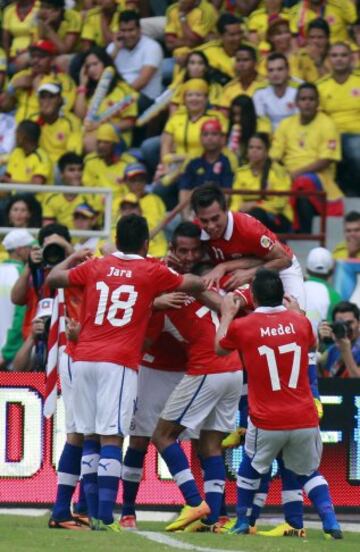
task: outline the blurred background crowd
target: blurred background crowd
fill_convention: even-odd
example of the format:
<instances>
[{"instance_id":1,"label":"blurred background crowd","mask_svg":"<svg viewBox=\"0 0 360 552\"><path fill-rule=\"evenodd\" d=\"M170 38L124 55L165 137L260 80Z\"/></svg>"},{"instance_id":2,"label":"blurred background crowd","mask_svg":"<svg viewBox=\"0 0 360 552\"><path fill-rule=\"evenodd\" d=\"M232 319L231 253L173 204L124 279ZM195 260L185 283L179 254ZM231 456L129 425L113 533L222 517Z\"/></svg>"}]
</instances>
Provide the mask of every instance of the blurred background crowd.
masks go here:
<instances>
[{"instance_id":1,"label":"blurred background crowd","mask_svg":"<svg viewBox=\"0 0 360 552\"><path fill-rule=\"evenodd\" d=\"M97 230L104 226L104 197L89 190L94 187L112 190L112 228L122 214L143 213L153 233L150 255L166 257L172 230L181 219L192 219L188 201L193 189L207 182L242 194L229 195L230 209L251 214L276 233L310 235L320 214L342 222L344 235L332 252L317 248L306 258L308 307L317 329L338 346L331 327L322 327L322 320L348 319L349 335L342 339L350 339L356 364L360 364L359 314L354 297L360 254L360 213L349 207L349 198L360 198L360 2L353 0L93 0L1 0L0 87L0 227L6 228L0 251L0 361L2 369L29 369L34 344L42 335L51 309L38 302L43 296L44 255L51 264L74 249L85 245L100 253L111 251L111 239L71 238L71 230ZM18 193L1 185L13 183L53 185L53 193ZM350 374L328 359L329 346L324 346L325 359L320 374L343 377ZM331 283L336 260L342 271L334 288ZM345 279L355 282L350 292L343 292ZM36 243L27 229L40 228ZM87 188L83 193L71 192L74 186ZM167 224L166 213L177 213ZM58 192L57 185L67 186L68 191ZM325 201L315 193L326 192Z\"/></svg>"}]
</instances>

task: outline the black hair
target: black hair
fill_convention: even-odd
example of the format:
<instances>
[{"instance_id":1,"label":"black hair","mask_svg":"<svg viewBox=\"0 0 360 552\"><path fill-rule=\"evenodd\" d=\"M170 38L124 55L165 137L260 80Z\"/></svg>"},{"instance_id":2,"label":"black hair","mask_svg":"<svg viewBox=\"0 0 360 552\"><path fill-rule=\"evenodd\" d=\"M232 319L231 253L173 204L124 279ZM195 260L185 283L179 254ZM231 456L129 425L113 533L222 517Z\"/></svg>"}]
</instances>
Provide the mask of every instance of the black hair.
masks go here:
<instances>
[{"instance_id":1,"label":"black hair","mask_svg":"<svg viewBox=\"0 0 360 552\"><path fill-rule=\"evenodd\" d=\"M134 214L122 216L119 220L116 227L116 244L118 249L123 252L136 254L141 250L144 245L145 241L149 240L149 230L147 222L144 217Z\"/></svg>"},{"instance_id":2,"label":"black hair","mask_svg":"<svg viewBox=\"0 0 360 552\"><path fill-rule=\"evenodd\" d=\"M62 224L58 223L51 223L41 228L38 234L38 240L40 245L42 246L46 237L48 237L54 234L57 234L65 239L69 243L71 243L71 238L70 233L68 227Z\"/></svg>"},{"instance_id":3,"label":"black hair","mask_svg":"<svg viewBox=\"0 0 360 552\"><path fill-rule=\"evenodd\" d=\"M270 157L268 157L265 162L263 168L260 180L261 190L265 190L267 189L269 173L272 165L272 161ZM259 139L264 145L267 151L269 151L271 144L270 135L264 132L257 132L252 135L250 139L253 138Z\"/></svg>"},{"instance_id":4,"label":"black hair","mask_svg":"<svg viewBox=\"0 0 360 552\"><path fill-rule=\"evenodd\" d=\"M282 281L278 273L272 270L261 268L257 270L251 286L254 297L258 305L272 307L282 305L284 294L284 289Z\"/></svg>"},{"instance_id":5,"label":"black hair","mask_svg":"<svg viewBox=\"0 0 360 552\"><path fill-rule=\"evenodd\" d=\"M345 224L347 222L356 222L360 221L360 213L356 211L351 211L345 215L344 220Z\"/></svg>"},{"instance_id":6,"label":"black hair","mask_svg":"<svg viewBox=\"0 0 360 552\"><path fill-rule=\"evenodd\" d=\"M104 66L104 68L108 67L112 67L115 72L109 86L108 93L112 92L115 87L120 80L122 80L114 64L113 60L109 54L107 53L105 49L99 46L93 46L83 54L82 60L81 67L85 64L87 59L89 55L94 55L101 61ZM98 82L90 78L87 85L86 97L88 98L92 97L92 96L95 91Z\"/></svg>"},{"instance_id":7,"label":"black hair","mask_svg":"<svg viewBox=\"0 0 360 552\"><path fill-rule=\"evenodd\" d=\"M253 46L246 44L242 44L237 48L236 53L236 54L241 51L248 52L253 60L253 61L257 61L257 54L256 50Z\"/></svg>"},{"instance_id":8,"label":"black hair","mask_svg":"<svg viewBox=\"0 0 360 552\"><path fill-rule=\"evenodd\" d=\"M304 82L298 87L296 95L296 100L298 100L300 93L303 90L313 90L315 93L318 100L319 98L319 92L317 86L313 83L308 82Z\"/></svg>"},{"instance_id":9,"label":"black hair","mask_svg":"<svg viewBox=\"0 0 360 552\"><path fill-rule=\"evenodd\" d=\"M10 197L6 205L5 212L5 226L11 226L9 219L9 214L11 209L14 204L21 201L25 203L30 213L30 218L28 223L28 227L33 228L40 227L42 220L42 208L40 203L30 194L15 194Z\"/></svg>"},{"instance_id":10,"label":"black hair","mask_svg":"<svg viewBox=\"0 0 360 552\"><path fill-rule=\"evenodd\" d=\"M223 34L226 30L226 26L231 25L238 24L242 22L242 19L239 18L229 13L223 13L219 18L217 22L217 29L219 34Z\"/></svg>"},{"instance_id":11,"label":"black hair","mask_svg":"<svg viewBox=\"0 0 360 552\"><path fill-rule=\"evenodd\" d=\"M33 121L29 120L22 120L17 127L17 131L21 131L22 132L27 136L28 140L29 141L34 144L38 144L40 139L41 132L41 128L39 124Z\"/></svg>"},{"instance_id":12,"label":"black hair","mask_svg":"<svg viewBox=\"0 0 360 552\"><path fill-rule=\"evenodd\" d=\"M289 63L287 57L283 54L279 52L273 52L269 54L266 61L267 66L268 66L270 62L277 60L283 60L285 63L287 68L289 67Z\"/></svg>"},{"instance_id":13,"label":"black hair","mask_svg":"<svg viewBox=\"0 0 360 552\"><path fill-rule=\"evenodd\" d=\"M136 11L132 10L125 10L119 14L119 24L123 23L127 23L133 21L135 21L137 27L140 27L140 17L138 13Z\"/></svg>"},{"instance_id":14,"label":"black hair","mask_svg":"<svg viewBox=\"0 0 360 552\"><path fill-rule=\"evenodd\" d=\"M65 7L65 0L40 0L40 4L47 4L53 7L54 8L60 9L64 9Z\"/></svg>"},{"instance_id":15,"label":"black hair","mask_svg":"<svg viewBox=\"0 0 360 552\"><path fill-rule=\"evenodd\" d=\"M229 135L234 123L234 118L233 107L241 107L241 118L240 122L241 130L241 143L242 147L246 150L250 137L256 132L257 120L255 108L252 98L248 96L243 94L238 96L234 98L230 106L229 121Z\"/></svg>"},{"instance_id":16,"label":"black hair","mask_svg":"<svg viewBox=\"0 0 360 552\"><path fill-rule=\"evenodd\" d=\"M310 22L307 28L307 33L313 29L317 29L323 31L327 38L331 37L330 36L330 28L328 22L324 19L319 17L315 19Z\"/></svg>"},{"instance_id":17,"label":"black hair","mask_svg":"<svg viewBox=\"0 0 360 552\"><path fill-rule=\"evenodd\" d=\"M195 51L192 51L188 54L187 59L185 66L186 68L184 78L184 82L192 78L189 74L187 66L188 61L191 56L194 55L201 57L205 65L205 73L203 77L200 77L204 80L209 83L211 79L211 68L208 59L204 53L202 51L198 50L193 50Z\"/></svg>"},{"instance_id":18,"label":"black hair","mask_svg":"<svg viewBox=\"0 0 360 552\"><path fill-rule=\"evenodd\" d=\"M176 247L178 237L182 237L200 239L201 231L200 227L192 222L188 221L184 221L179 224L175 229L172 235L171 242L174 247Z\"/></svg>"},{"instance_id":19,"label":"black hair","mask_svg":"<svg viewBox=\"0 0 360 552\"><path fill-rule=\"evenodd\" d=\"M225 196L221 189L217 186L205 184L195 189L192 195L191 200L191 206L193 210L197 213L199 209L204 208L211 206L214 202L218 202L222 210L225 211L227 210L227 204Z\"/></svg>"},{"instance_id":20,"label":"black hair","mask_svg":"<svg viewBox=\"0 0 360 552\"><path fill-rule=\"evenodd\" d=\"M353 313L355 318L359 321L360 317L360 311L357 305L354 303L347 301L341 301L335 306L332 312L332 319L334 322L336 318L336 314L341 313L345 313L349 312Z\"/></svg>"},{"instance_id":21,"label":"black hair","mask_svg":"<svg viewBox=\"0 0 360 552\"><path fill-rule=\"evenodd\" d=\"M63 154L58 161L58 167L60 172L62 173L68 165L81 165L82 169L84 164L81 156L73 152L68 152L64 154Z\"/></svg>"},{"instance_id":22,"label":"black hair","mask_svg":"<svg viewBox=\"0 0 360 552\"><path fill-rule=\"evenodd\" d=\"M214 265L209 260L205 261L201 261L197 263L192 267L191 272L193 274L201 277L207 273L214 268Z\"/></svg>"}]
</instances>

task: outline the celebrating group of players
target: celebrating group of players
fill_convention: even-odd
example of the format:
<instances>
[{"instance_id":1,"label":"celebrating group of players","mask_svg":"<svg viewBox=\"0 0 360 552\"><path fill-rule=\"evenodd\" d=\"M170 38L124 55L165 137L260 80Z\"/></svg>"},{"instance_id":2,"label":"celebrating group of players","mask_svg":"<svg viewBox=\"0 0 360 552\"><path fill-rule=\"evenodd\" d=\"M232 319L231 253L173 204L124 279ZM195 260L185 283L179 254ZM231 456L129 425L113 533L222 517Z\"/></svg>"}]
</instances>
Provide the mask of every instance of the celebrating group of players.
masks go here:
<instances>
[{"instance_id":1,"label":"celebrating group of players","mask_svg":"<svg viewBox=\"0 0 360 552\"><path fill-rule=\"evenodd\" d=\"M256 520L265 501L272 462L278 458L283 488L283 502L286 522L272 534L303 536L302 489L306 492L321 518L325 536L342 539L326 481L318 472L322 449L317 412L309 381L309 351L316 346L311 324L303 314L304 306L303 278L300 266L291 250L257 220L245 214L228 212L224 195L219 188L205 185L195 190L191 199L196 222L183 222L175 230L170 254L163 262L147 257L149 234L145 218L129 214L118 221L116 233L117 252L102 258L90 258L88 250L79 250L50 271L46 281L51 288L75 287L82 293L82 311L78 321L71 320L68 325L68 346L60 361L60 374L66 414L67 440L59 462L57 498L48 527L82 530L89 519L91 529L117 531L136 528L135 504L148 445L151 439L166 463L184 498L185 504L176 520L167 526L166 531L227 531L237 534L254 533ZM222 443L227 434L232 434L240 402L243 427L247 421L247 390L249 410L244 452L238 475L237 519L226 518L224 492L226 479ZM178 439L194 439L203 474L205 500L203 500ZM122 519L114 522L113 511L121 478L123 484ZM81 480L79 503L71 514L70 502L80 474ZM130 436L130 444L122 461L122 446L124 436Z\"/></svg>"}]
</instances>

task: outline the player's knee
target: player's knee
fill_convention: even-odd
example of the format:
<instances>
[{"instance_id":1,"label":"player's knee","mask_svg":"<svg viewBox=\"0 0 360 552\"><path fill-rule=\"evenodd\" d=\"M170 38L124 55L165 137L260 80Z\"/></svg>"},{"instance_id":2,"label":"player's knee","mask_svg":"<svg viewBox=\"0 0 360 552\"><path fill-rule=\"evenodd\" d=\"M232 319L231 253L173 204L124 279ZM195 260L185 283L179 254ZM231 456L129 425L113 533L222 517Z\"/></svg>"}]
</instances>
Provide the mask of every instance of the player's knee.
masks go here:
<instances>
[{"instance_id":1,"label":"player's knee","mask_svg":"<svg viewBox=\"0 0 360 552\"><path fill-rule=\"evenodd\" d=\"M81 447L83 444L84 437L82 434L76 433L68 433L67 436L67 443L71 445Z\"/></svg>"},{"instance_id":2,"label":"player's knee","mask_svg":"<svg viewBox=\"0 0 360 552\"><path fill-rule=\"evenodd\" d=\"M149 442L150 444L150 438L148 437L136 436L132 436L131 435L129 444L130 448L143 452L146 452L148 448Z\"/></svg>"}]
</instances>

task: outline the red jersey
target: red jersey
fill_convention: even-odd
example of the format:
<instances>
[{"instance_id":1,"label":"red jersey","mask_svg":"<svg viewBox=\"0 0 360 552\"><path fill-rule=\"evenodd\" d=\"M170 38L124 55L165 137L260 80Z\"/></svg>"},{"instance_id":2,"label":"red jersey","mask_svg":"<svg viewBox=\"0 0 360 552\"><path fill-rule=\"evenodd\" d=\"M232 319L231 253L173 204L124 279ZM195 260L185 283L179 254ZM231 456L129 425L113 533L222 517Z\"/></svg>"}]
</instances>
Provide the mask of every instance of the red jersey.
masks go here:
<instances>
[{"instance_id":1,"label":"red jersey","mask_svg":"<svg viewBox=\"0 0 360 552\"><path fill-rule=\"evenodd\" d=\"M188 359L186 367L187 374L192 375L201 375L237 371L242 369L242 364L236 351L227 356L218 356L214 350L214 344L215 336L219 322L217 314L190 297L189 303L178 309L170 309L166 311L167 326L167 330L173 334L179 341L183 341L187 349Z\"/></svg>"},{"instance_id":2,"label":"red jersey","mask_svg":"<svg viewBox=\"0 0 360 552\"><path fill-rule=\"evenodd\" d=\"M103 258L96 258L83 263L69 271L69 286L78 286L84 288L84 301L82 325L74 356L76 361L110 362L137 369L141 359L141 352L153 300L159 294L176 289L183 282L183 276L159 263L151 262L138 255L127 255L120 252L116 252Z\"/></svg>"},{"instance_id":3,"label":"red jersey","mask_svg":"<svg viewBox=\"0 0 360 552\"><path fill-rule=\"evenodd\" d=\"M177 372L184 372L187 360L186 350L184 344L180 342L170 333L166 330L165 321L165 315L164 311L155 311L152 314L145 336L154 341L150 348L144 353L141 364L146 367L158 370Z\"/></svg>"},{"instance_id":4,"label":"red jersey","mask_svg":"<svg viewBox=\"0 0 360 552\"><path fill-rule=\"evenodd\" d=\"M209 235L203 229L201 233L201 240L207 244L208 252L215 265L228 260L237 259L246 256L252 256L262 258L267 256L276 243L279 243L292 260L293 254L291 248L284 244L280 243L275 234L268 229L260 222L256 219L248 214L239 212L233 213L229 211L227 226L223 236L218 239L211 239Z\"/></svg>"},{"instance_id":5,"label":"red jersey","mask_svg":"<svg viewBox=\"0 0 360 552\"><path fill-rule=\"evenodd\" d=\"M248 394L250 418L256 427L269 430L287 430L314 427L318 425L318 417L309 383L308 372L308 351L316 343L310 321L304 316L281 306L274 308L259 308L244 318L234 320L219 345L225 349L238 350L248 375Z\"/></svg>"}]
</instances>

